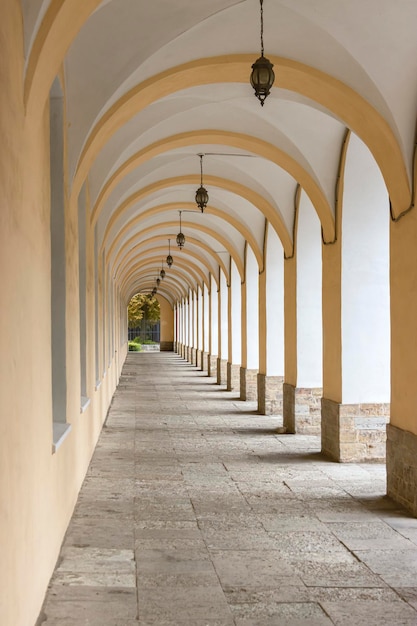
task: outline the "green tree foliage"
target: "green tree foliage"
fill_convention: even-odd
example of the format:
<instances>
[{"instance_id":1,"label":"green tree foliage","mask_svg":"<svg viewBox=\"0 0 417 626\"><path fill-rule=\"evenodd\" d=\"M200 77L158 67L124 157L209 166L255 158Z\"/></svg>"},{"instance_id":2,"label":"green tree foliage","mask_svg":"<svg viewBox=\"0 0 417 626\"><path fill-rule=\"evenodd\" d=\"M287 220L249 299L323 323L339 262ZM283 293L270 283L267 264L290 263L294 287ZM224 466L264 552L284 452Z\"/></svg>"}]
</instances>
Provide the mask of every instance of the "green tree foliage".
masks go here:
<instances>
[{"instance_id":1,"label":"green tree foliage","mask_svg":"<svg viewBox=\"0 0 417 626\"><path fill-rule=\"evenodd\" d=\"M142 319L144 318L151 322L157 322L160 318L160 306L158 300L150 294L145 294L139 293L133 296L128 306L128 322L129 328L135 328L139 326Z\"/></svg>"}]
</instances>

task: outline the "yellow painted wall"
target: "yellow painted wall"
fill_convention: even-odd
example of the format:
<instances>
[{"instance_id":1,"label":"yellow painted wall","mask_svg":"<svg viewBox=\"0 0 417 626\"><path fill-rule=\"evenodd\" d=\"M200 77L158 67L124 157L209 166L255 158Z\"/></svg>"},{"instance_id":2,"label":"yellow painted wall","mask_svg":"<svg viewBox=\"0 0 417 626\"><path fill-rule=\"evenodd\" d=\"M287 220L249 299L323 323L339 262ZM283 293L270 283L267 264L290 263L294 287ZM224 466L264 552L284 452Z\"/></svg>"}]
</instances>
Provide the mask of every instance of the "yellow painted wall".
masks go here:
<instances>
[{"instance_id":1,"label":"yellow painted wall","mask_svg":"<svg viewBox=\"0 0 417 626\"><path fill-rule=\"evenodd\" d=\"M174 313L173 309L170 304L165 298L158 294L157 296L160 306L160 342L173 342L174 338Z\"/></svg>"},{"instance_id":2,"label":"yellow painted wall","mask_svg":"<svg viewBox=\"0 0 417 626\"><path fill-rule=\"evenodd\" d=\"M92 267L91 233L86 233L90 244L88 279L88 364L88 387L91 403L84 415L80 413L79 334L78 319L78 250L76 215L67 215L67 375L67 421L72 424L72 430L56 454L52 454L52 404L51 381L50 244L49 121L47 106L41 119L25 119L23 103L23 50L22 17L18 0L3 0L0 4L0 266L2 302L0 308L0 513L0 625L5 626L33 626L38 616L69 520L115 386L118 372L112 363L102 384L95 392L94 367L94 286Z\"/></svg>"}]
</instances>

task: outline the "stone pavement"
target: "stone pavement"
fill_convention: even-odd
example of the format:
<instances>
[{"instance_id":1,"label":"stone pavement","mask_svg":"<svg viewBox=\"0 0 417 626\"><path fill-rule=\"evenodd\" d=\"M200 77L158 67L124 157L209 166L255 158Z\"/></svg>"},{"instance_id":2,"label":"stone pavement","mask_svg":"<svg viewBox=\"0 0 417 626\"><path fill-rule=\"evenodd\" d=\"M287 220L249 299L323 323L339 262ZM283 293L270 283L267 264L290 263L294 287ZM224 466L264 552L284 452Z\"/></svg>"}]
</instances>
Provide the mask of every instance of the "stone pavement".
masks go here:
<instances>
[{"instance_id":1,"label":"stone pavement","mask_svg":"<svg viewBox=\"0 0 417 626\"><path fill-rule=\"evenodd\" d=\"M256 403L245 403L174 353L130 353L127 358L120 383L80 495L38 623L47 626L270 626L329 625L376 626L417 625L417 521L385 497L385 467L379 464L347 465L332 463L321 457L318 437L277 434L280 418L256 415Z\"/></svg>"}]
</instances>

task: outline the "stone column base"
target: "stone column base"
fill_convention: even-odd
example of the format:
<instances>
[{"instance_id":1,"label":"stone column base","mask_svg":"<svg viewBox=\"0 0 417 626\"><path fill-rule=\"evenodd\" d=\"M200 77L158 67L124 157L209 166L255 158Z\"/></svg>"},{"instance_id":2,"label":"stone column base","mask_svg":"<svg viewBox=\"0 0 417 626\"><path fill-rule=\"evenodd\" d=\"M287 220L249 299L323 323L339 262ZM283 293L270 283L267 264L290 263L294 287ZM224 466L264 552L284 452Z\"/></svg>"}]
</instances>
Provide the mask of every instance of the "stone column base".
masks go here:
<instances>
[{"instance_id":1,"label":"stone column base","mask_svg":"<svg viewBox=\"0 0 417 626\"><path fill-rule=\"evenodd\" d=\"M208 372L208 356L209 356L207 352L201 352L201 371L205 371Z\"/></svg>"},{"instance_id":2,"label":"stone column base","mask_svg":"<svg viewBox=\"0 0 417 626\"><path fill-rule=\"evenodd\" d=\"M208 354L207 361L207 368L208 376L213 377L217 377L217 359L218 359L217 355Z\"/></svg>"},{"instance_id":3,"label":"stone column base","mask_svg":"<svg viewBox=\"0 0 417 626\"><path fill-rule=\"evenodd\" d=\"M227 364L227 390L229 391L236 390L240 390L240 365L233 364L229 362Z\"/></svg>"},{"instance_id":4,"label":"stone column base","mask_svg":"<svg viewBox=\"0 0 417 626\"><path fill-rule=\"evenodd\" d=\"M181 355L183 359L186 359L187 348L186 348L185 344L182 344L181 347Z\"/></svg>"},{"instance_id":5,"label":"stone column base","mask_svg":"<svg viewBox=\"0 0 417 626\"><path fill-rule=\"evenodd\" d=\"M195 348L191 348L191 361L190 359L191 364L197 366L198 352L199 351Z\"/></svg>"},{"instance_id":6,"label":"stone column base","mask_svg":"<svg viewBox=\"0 0 417 626\"><path fill-rule=\"evenodd\" d=\"M387 427L387 451L386 455L387 467L387 495L392 498L410 511L413 515L417 517L417 435L388 424Z\"/></svg>"},{"instance_id":7,"label":"stone column base","mask_svg":"<svg viewBox=\"0 0 417 626\"><path fill-rule=\"evenodd\" d=\"M319 435L321 431L321 406L322 388L299 388L287 383L283 383L283 425L288 433L295 433L309 435Z\"/></svg>"},{"instance_id":8,"label":"stone column base","mask_svg":"<svg viewBox=\"0 0 417 626\"><path fill-rule=\"evenodd\" d=\"M226 385L227 383L227 360L223 359L217 358L217 384L222 385Z\"/></svg>"},{"instance_id":9,"label":"stone column base","mask_svg":"<svg viewBox=\"0 0 417 626\"><path fill-rule=\"evenodd\" d=\"M389 420L390 404L348 404L344 405L322 397L321 405L322 409L321 431L322 453L335 460L341 462L358 462L375 461L384 462L386 455L386 425Z\"/></svg>"},{"instance_id":10,"label":"stone column base","mask_svg":"<svg viewBox=\"0 0 417 626\"><path fill-rule=\"evenodd\" d=\"M278 415L282 414L283 406L283 377L279 376L267 376L263 374L258 374L257 378L258 402L258 412L263 415Z\"/></svg>"},{"instance_id":11,"label":"stone column base","mask_svg":"<svg viewBox=\"0 0 417 626\"><path fill-rule=\"evenodd\" d=\"M173 343L174 342L166 341L161 341L160 344L160 351L173 351L174 348Z\"/></svg>"},{"instance_id":12,"label":"stone column base","mask_svg":"<svg viewBox=\"0 0 417 626\"><path fill-rule=\"evenodd\" d=\"M247 401L257 401L258 395L257 381L258 371L257 369L249 369L242 367L240 369L240 400Z\"/></svg>"}]
</instances>

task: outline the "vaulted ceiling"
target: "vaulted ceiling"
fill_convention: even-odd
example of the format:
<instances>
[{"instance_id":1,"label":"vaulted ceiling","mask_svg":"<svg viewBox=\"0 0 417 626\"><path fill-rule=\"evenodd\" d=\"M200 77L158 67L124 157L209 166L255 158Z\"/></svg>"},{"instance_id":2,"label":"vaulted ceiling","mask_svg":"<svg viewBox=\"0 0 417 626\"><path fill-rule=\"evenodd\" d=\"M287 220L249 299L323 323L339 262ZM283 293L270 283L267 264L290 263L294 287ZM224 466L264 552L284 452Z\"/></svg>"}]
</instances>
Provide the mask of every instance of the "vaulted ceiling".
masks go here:
<instances>
[{"instance_id":1,"label":"vaulted ceiling","mask_svg":"<svg viewBox=\"0 0 417 626\"><path fill-rule=\"evenodd\" d=\"M295 193L299 185L310 198L321 220L325 241L334 237L335 194L342 144L348 127L366 143L382 171L395 213L399 214L410 204L411 174L417 104L417 3L413 0L264 0L265 55L274 63L275 85L262 108L249 83L251 66L260 53L260 0L103 0L24 0L25 43L27 59L25 85L28 114L36 114L46 102L53 79L63 65L68 129L68 169L73 206L83 185L88 180L91 224L96 227L98 248L103 250L111 272L127 297L151 285L168 253L168 238L174 260L161 292L172 302L222 268L228 272L229 254L242 269L247 241L261 265L265 219L276 229L287 255L292 252ZM211 200L203 214L195 211L194 194L201 181L199 152L203 154L203 179ZM179 209L187 245L180 252L174 240L179 229Z\"/></svg>"}]
</instances>

